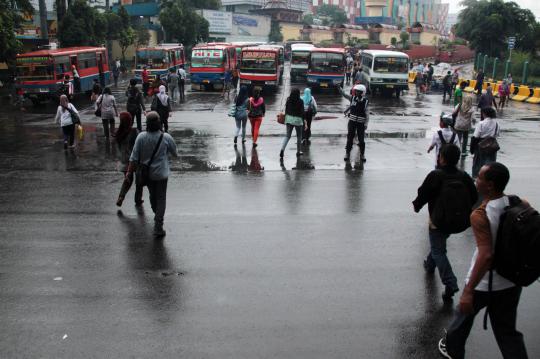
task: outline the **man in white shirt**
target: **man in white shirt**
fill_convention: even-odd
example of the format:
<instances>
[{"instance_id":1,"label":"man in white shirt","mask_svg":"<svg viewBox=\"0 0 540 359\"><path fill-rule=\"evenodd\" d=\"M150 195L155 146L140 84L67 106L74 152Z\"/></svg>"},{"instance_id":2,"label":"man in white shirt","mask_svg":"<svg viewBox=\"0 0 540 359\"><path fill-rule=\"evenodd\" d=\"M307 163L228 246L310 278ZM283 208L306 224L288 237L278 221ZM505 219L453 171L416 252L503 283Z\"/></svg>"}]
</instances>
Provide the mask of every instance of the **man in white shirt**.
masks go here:
<instances>
[{"instance_id":1,"label":"man in white shirt","mask_svg":"<svg viewBox=\"0 0 540 359\"><path fill-rule=\"evenodd\" d=\"M474 321L475 315L481 310L489 305L489 314L491 323L496 340L504 358L524 359L528 358L522 334L516 330L517 309L519 302L522 288L492 271L492 292L489 294L489 270L492 264L500 217L509 201L504 191L510 177L508 169L500 163L494 162L482 167L476 182L476 186L479 192L484 199L481 205L471 214L471 224L476 242L476 246L466 280L466 285L461 296L457 311L445 337L439 341L439 351L445 358L459 359L465 357L465 345Z\"/></svg>"},{"instance_id":2,"label":"man in white shirt","mask_svg":"<svg viewBox=\"0 0 540 359\"><path fill-rule=\"evenodd\" d=\"M185 81L187 77L187 73L186 72L183 65L180 65L180 67L178 71L179 81L179 85L180 100L183 101L184 101L185 91Z\"/></svg>"},{"instance_id":3,"label":"man in white shirt","mask_svg":"<svg viewBox=\"0 0 540 359\"><path fill-rule=\"evenodd\" d=\"M454 121L450 114L441 113L440 122L439 124L441 129L435 132L433 135L431 143L427 151L429 154L435 147L435 167L438 168L438 161L440 150L443 145L452 143L460 147L459 138L457 134L452 128Z\"/></svg>"}]
</instances>

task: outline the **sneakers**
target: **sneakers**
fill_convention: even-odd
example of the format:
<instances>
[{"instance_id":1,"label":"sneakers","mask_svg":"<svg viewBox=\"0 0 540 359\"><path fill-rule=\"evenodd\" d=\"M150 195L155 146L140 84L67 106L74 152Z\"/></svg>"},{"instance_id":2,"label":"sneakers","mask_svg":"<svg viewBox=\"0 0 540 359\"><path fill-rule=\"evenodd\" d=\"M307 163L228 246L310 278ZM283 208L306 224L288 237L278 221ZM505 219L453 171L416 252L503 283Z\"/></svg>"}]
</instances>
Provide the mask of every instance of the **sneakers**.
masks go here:
<instances>
[{"instance_id":1,"label":"sneakers","mask_svg":"<svg viewBox=\"0 0 540 359\"><path fill-rule=\"evenodd\" d=\"M452 359L452 357L448 354L446 344L446 336L442 338L441 338L438 344L438 348L441 355L445 358Z\"/></svg>"},{"instance_id":2,"label":"sneakers","mask_svg":"<svg viewBox=\"0 0 540 359\"><path fill-rule=\"evenodd\" d=\"M445 286L445 290L442 296L443 301L451 301L455 293L459 291L459 288L453 288L449 286Z\"/></svg>"},{"instance_id":3,"label":"sneakers","mask_svg":"<svg viewBox=\"0 0 540 359\"><path fill-rule=\"evenodd\" d=\"M430 267L428 264L427 260L425 260L424 259L423 266L427 274L434 274L435 270L435 268Z\"/></svg>"},{"instance_id":4,"label":"sneakers","mask_svg":"<svg viewBox=\"0 0 540 359\"><path fill-rule=\"evenodd\" d=\"M121 207L124 199L124 197L120 197L120 195L117 200L116 205L119 207Z\"/></svg>"},{"instance_id":5,"label":"sneakers","mask_svg":"<svg viewBox=\"0 0 540 359\"><path fill-rule=\"evenodd\" d=\"M344 158L344 161L348 162L350 159L350 152L346 152L346 154Z\"/></svg>"},{"instance_id":6,"label":"sneakers","mask_svg":"<svg viewBox=\"0 0 540 359\"><path fill-rule=\"evenodd\" d=\"M165 237L166 233L162 226L155 226L154 229L154 233L153 231L154 238L158 239L161 238Z\"/></svg>"},{"instance_id":7,"label":"sneakers","mask_svg":"<svg viewBox=\"0 0 540 359\"><path fill-rule=\"evenodd\" d=\"M362 162L366 162L367 160L364 154L361 155L361 160Z\"/></svg>"},{"instance_id":8,"label":"sneakers","mask_svg":"<svg viewBox=\"0 0 540 359\"><path fill-rule=\"evenodd\" d=\"M237 136L235 136L234 139L234 144L237 144Z\"/></svg>"},{"instance_id":9,"label":"sneakers","mask_svg":"<svg viewBox=\"0 0 540 359\"><path fill-rule=\"evenodd\" d=\"M279 155L281 159L284 157L284 150L281 150L280 153L280 155Z\"/></svg>"}]
</instances>

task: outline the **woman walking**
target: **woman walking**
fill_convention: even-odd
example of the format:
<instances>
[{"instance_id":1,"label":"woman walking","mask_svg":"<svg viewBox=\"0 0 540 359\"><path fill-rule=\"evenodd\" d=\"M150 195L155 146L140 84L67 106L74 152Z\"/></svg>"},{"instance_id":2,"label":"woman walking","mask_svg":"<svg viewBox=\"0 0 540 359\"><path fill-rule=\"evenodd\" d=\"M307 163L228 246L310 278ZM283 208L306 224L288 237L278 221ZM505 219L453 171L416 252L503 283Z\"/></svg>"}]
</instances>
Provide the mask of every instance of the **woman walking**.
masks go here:
<instances>
[{"instance_id":1,"label":"woman walking","mask_svg":"<svg viewBox=\"0 0 540 359\"><path fill-rule=\"evenodd\" d=\"M465 95L462 100L461 104L457 104L453 112L458 115L457 116L454 128L458 136L461 143L461 156L464 157L467 155L467 146L469 133L472 127L472 117L474 112L473 103L473 97L470 95Z\"/></svg>"},{"instance_id":2,"label":"woman walking","mask_svg":"<svg viewBox=\"0 0 540 359\"><path fill-rule=\"evenodd\" d=\"M257 140L259 135L259 131L263 118L265 114L265 105L263 97L261 97L261 91L259 88L255 88L253 92L253 97L249 98L248 109L248 116L250 120L251 126L251 131L253 143L253 147L257 147Z\"/></svg>"},{"instance_id":3,"label":"woman walking","mask_svg":"<svg viewBox=\"0 0 540 359\"><path fill-rule=\"evenodd\" d=\"M62 129L63 135L64 149L70 148L74 148L75 130L75 121L71 113L78 114L77 109L69 101L66 95L60 95L60 101L55 118L55 123L60 123Z\"/></svg>"},{"instance_id":4,"label":"woman walking","mask_svg":"<svg viewBox=\"0 0 540 359\"><path fill-rule=\"evenodd\" d=\"M130 84L126 92L127 102L127 111L131 114L132 120L136 118L137 128L140 131L142 131L142 112L146 113L146 109L144 104L144 100L141 91L136 87L137 83L136 79L131 79Z\"/></svg>"},{"instance_id":5,"label":"woman walking","mask_svg":"<svg viewBox=\"0 0 540 359\"><path fill-rule=\"evenodd\" d=\"M483 119L476 126L471 143L471 151L474 155L472 171L472 177L476 179L482 166L489 163L495 162L497 158L497 150L489 149L482 149L483 145L482 141L491 138L497 138L500 134L500 129L496 119L496 111L491 107L486 107L482 109Z\"/></svg>"},{"instance_id":6,"label":"woman walking","mask_svg":"<svg viewBox=\"0 0 540 359\"><path fill-rule=\"evenodd\" d=\"M306 122L306 129L303 138L303 144L311 144L310 140L311 136L311 124L314 116L317 112L317 104L314 97L312 96L310 88L305 88L302 99L304 106L304 118Z\"/></svg>"},{"instance_id":7,"label":"woman walking","mask_svg":"<svg viewBox=\"0 0 540 359\"><path fill-rule=\"evenodd\" d=\"M286 103L285 114L286 136L283 140L280 153L280 158L284 158L284 151L291 137L293 129L296 129L297 141L297 157L302 155L301 149L303 130L307 123L307 122L304 118L304 103L300 96L300 90L294 87Z\"/></svg>"},{"instance_id":8,"label":"woman walking","mask_svg":"<svg viewBox=\"0 0 540 359\"><path fill-rule=\"evenodd\" d=\"M110 87L104 87L103 94L99 96L96 102L96 107L101 109L101 117L104 130L104 134L107 139L110 135L114 136L115 124L115 119L118 115L118 112L116 104L115 97L112 95Z\"/></svg>"},{"instance_id":9,"label":"woman walking","mask_svg":"<svg viewBox=\"0 0 540 359\"><path fill-rule=\"evenodd\" d=\"M160 85L159 88L159 93L155 95L157 97L153 101L152 106L153 106L152 110L158 112L162 125L163 130L168 133L168 119L170 115L171 111L171 102L169 97L166 93L166 89L164 85Z\"/></svg>"},{"instance_id":10,"label":"woman walking","mask_svg":"<svg viewBox=\"0 0 540 359\"><path fill-rule=\"evenodd\" d=\"M127 193L133 184L134 177L132 173L128 174L129 159L136 139L139 132L138 128L133 128L133 118L129 112L120 112L119 121L120 122L118 130L116 134L116 140L120 153L120 170L124 175L124 180L116 203L119 208L121 206ZM142 197L143 187L136 184L135 201L136 206L140 206L143 202Z\"/></svg>"},{"instance_id":11,"label":"woman walking","mask_svg":"<svg viewBox=\"0 0 540 359\"><path fill-rule=\"evenodd\" d=\"M234 117L235 119L236 127L234 139L234 144L237 145L237 138L240 134L240 131L242 131L242 143L245 143L246 127L247 123L248 115L247 107L249 102L248 91L246 86L242 86L240 89L238 94L235 99L235 104L236 108Z\"/></svg>"}]
</instances>

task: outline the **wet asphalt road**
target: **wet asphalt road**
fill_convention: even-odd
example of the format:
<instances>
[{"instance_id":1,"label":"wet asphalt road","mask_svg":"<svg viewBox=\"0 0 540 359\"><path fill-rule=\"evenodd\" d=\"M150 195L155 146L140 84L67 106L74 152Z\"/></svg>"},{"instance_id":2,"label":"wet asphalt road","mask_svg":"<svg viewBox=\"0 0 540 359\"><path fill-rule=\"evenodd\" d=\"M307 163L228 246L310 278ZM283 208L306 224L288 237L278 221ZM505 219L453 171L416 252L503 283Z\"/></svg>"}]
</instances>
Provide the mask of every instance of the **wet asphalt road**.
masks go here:
<instances>
[{"instance_id":1,"label":"wet asphalt road","mask_svg":"<svg viewBox=\"0 0 540 359\"><path fill-rule=\"evenodd\" d=\"M366 165L362 166L355 151L351 169L342 162L347 122L339 114L346 102L333 95L317 95L321 115L338 117L314 122L312 146L299 161L295 158L294 137L287 150L283 168L277 160L283 127L274 122L275 115L285 102L283 92L266 98L270 108L262 127L259 148L252 150L249 138L246 148L232 146L233 121L225 116L229 105L216 94L189 93L187 103L178 105L171 121L172 134L179 144L179 158L174 160L169 186L164 242L151 239L152 217L147 197L143 211L135 210L129 196L120 212L114 204L121 183L115 146L107 143L89 107L82 118L87 134L76 150L63 152L58 128L52 124L52 106L0 115L3 138L0 142L0 219L0 316L3 328L0 338L0 358L149 358L437 358L436 342L451 317L452 307L442 305L440 280L425 275L420 264L428 249L426 211L414 215L410 202L434 159L425 153L440 110L450 109L435 94L419 99L407 94L401 100L372 98ZM540 208L539 124L537 107L514 103L503 115L500 161L507 164L513 174L508 192L518 193ZM537 283L523 291L517 326L523 331L531 358L540 358L540 287ZM449 239L449 256L460 283L468 268L474 245L469 231ZM469 358L500 358L491 330L482 331L479 317L468 343ZM462 165L469 171L472 160L467 157ZM85 109L83 101L75 104Z\"/></svg>"}]
</instances>

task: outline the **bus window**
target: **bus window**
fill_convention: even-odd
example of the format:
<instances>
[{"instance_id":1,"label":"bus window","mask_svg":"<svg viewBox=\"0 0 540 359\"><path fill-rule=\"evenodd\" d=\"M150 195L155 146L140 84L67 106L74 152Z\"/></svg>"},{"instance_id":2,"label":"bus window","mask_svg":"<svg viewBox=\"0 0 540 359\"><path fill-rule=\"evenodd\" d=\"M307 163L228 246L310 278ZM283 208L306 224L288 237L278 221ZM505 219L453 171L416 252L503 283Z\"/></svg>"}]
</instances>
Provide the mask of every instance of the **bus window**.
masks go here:
<instances>
[{"instance_id":1,"label":"bus window","mask_svg":"<svg viewBox=\"0 0 540 359\"><path fill-rule=\"evenodd\" d=\"M408 73L408 59L404 58L388 57L376 57L374 63L374 72L399 73Z\"/></svg>"},{"instance_id":2,"label":"bus window","mask_svg":"<svg viewBox=\"0 0 540 359\"><path fill-rule=\"evenodd\" d=\"M70 64L69 57L67 56L57 56L59 57L54 57L54 63L56 75L57 75L57 79L59 79L63 78L63 74L66 72L70 71Z\"/></svg>"},{"instance_id":3,"label":"bus window","mask_svg":"<svg viewBox=\"0 0 540 359\"><path fill-rule=\"evenodd\" d=\"M373 58L365 56L367 57L363 57L363 58L362 62L364 66L365 66L369 69L371 69L372 63L372 59Z\"/></svg>"},{"instance_id":4,"label":"bus window","mask_svg":"<svg viewBox=\"0 0 540 359\"><path fill-rule=\"evenodd\" d=\"M49 57L23 57L17 59L16 71L18 79L23 80L35 81L40 80L46 80L53 79L54 71L54 66Z\"/></svg>"},{"instance_id":5,"label":"bus window","mask_svg":"<svg viewBox=\"0 0 540 359\"><path fill-rule=\"evenodd\" d=\"M327 73L344 73L344 62L342 54L334 53L321 53L313 52L311 55L311 67L312 71L316 72Z\"/></svg>"},{"instance_id":6,"label":"bus window","mask_svg":"<svg viewBox=\"0 0 540 359\"><path fill-rule=\"evenodd\" d=\"M145 65L149 68L162 68L164 63L166 62L166 54L161 50L142 50L137 52L137 68L142 69Z\"/></svg>"},{"instance_id":7,"label":"bus window","mask_svg":"<svg viewBox=\"0 0 540 359\"><path fill-rule=\"evenodd\" d=\"M97 66L96 56L95 53L83 53L78 55L78 59L79 69L85 69L95 67Z\"/></svg>"},{"instance_id":8,"label":"bus window","mask_svg":"<svg viewBox=\"0 0 540 359\"><path fill-rule=\"evenodd\" d=\"M275 53L255 52L245 52L242 57L241 70L245 72L250 72L269 73L271 74L276 72L276 57Z\"/></svg>"},{"instance_id":9,"label":"bus window","mask_svg":"<svg viewBox=\"0 0 540 359\"><path fill-rule=\"evenodd\" d=\"M309 56L310 52L308 51L293 51L292 54L291 60L292 64L307 64L309 60Z\"/></svg>"},{"instance_id":10,"label":"bus window","mask_svg":"<svg viewBox=\"0 0 540 359\"><path fill-rule=\"evenodd\" d=\"M224 54L222 50L207 50L201 49L203 50L193 50L192 55L192 60L191 67L195 68L200 67L222 67L224 62Z\"/></svg>"}]
</instances>

